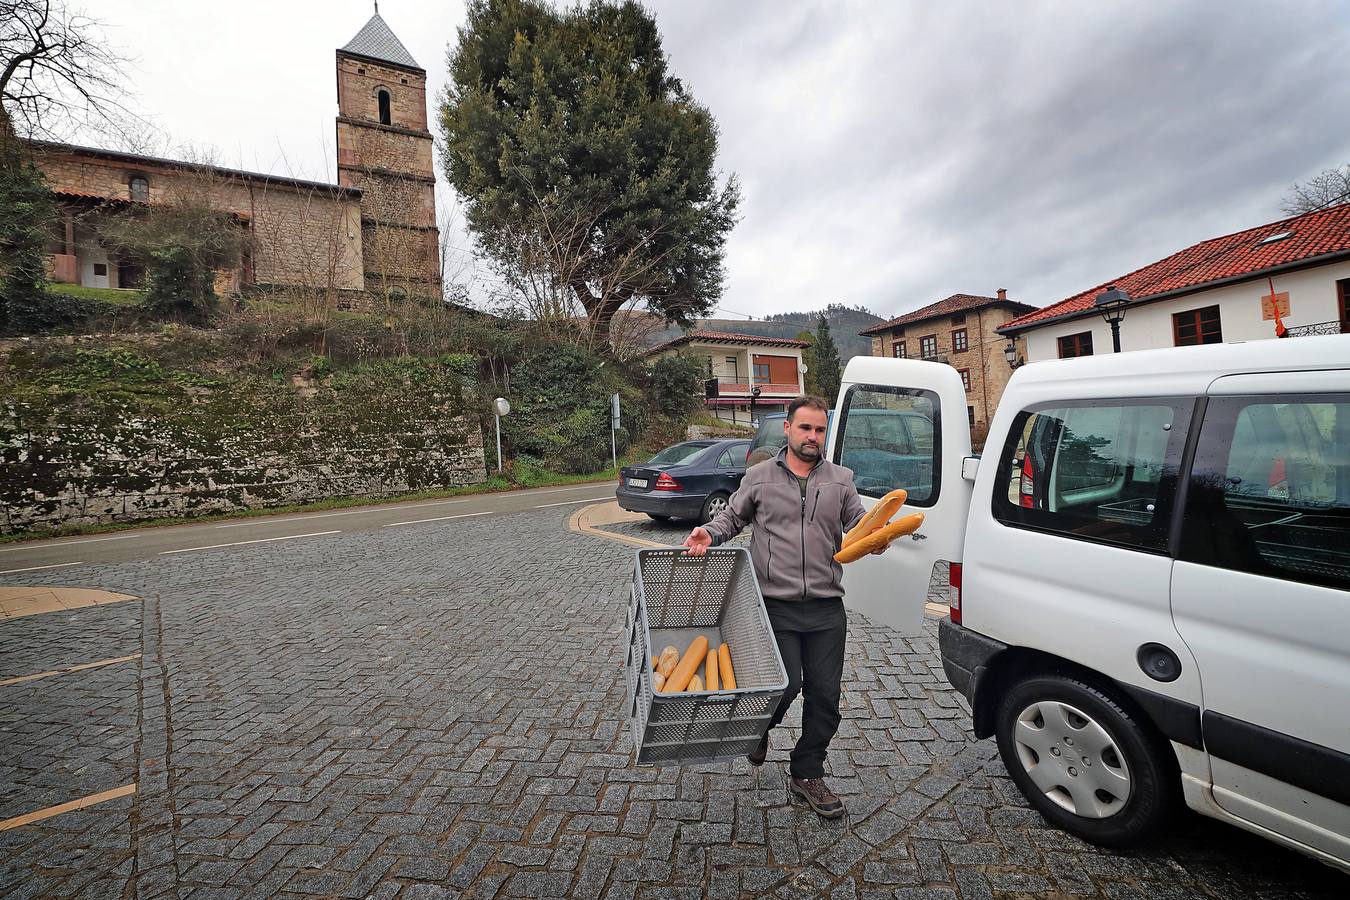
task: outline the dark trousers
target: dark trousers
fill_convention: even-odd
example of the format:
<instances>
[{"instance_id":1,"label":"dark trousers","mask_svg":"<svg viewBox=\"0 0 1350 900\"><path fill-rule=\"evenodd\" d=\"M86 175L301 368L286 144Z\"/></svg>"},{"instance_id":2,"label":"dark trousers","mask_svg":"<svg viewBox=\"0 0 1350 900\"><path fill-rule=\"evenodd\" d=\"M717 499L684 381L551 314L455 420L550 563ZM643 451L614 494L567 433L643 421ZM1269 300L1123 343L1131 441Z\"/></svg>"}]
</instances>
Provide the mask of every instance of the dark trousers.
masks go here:
<instances>
[{"instance_id":1,"label":"dark trousers","mask_svg":"<svg viewBox=\"0 0 1350 900\"><path fill-rule=\"evenodd\" d=\"M840 598L823 598L800 601L782 601L765 598L766 607L788 678L788 686L770 724L770 730L779 724L799 693L803 695L802 734L790 756L790 774L798 778L823 778L828 746L840 724L840 703L846 632L846 614Z\"/></svg>"}]
</instances>

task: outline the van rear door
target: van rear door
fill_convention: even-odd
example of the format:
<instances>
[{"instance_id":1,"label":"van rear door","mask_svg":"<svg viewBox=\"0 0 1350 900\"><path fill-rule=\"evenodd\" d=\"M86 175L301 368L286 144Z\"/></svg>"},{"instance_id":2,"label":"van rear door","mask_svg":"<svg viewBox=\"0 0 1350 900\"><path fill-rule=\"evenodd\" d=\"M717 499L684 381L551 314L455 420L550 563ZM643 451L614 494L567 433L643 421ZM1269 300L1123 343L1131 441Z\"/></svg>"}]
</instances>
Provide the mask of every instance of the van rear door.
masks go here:
<instances>
[{"instance_id":1,"label":"van rear door","mask_svg":"<svg viewBox=\"0 0 1350 900\"><path fill-rule=\"evenodd\" d=\"M897 487L908 490L908 500L896 517L922 511L926 521L916 534L896 541L883 555L866 557L844 566L845 605L874 621L908 634L919 633L935 565L941 561L940 583L945 584L948 561L960 562L972 484L962 476L962 461L971 454L971 438L964 387L957 370L946 364L915 360L859 357L848 362L837 403L828 451L830 460L851 469L864 506L870 509L878 499Z\"/></svg>"}]
</instances>

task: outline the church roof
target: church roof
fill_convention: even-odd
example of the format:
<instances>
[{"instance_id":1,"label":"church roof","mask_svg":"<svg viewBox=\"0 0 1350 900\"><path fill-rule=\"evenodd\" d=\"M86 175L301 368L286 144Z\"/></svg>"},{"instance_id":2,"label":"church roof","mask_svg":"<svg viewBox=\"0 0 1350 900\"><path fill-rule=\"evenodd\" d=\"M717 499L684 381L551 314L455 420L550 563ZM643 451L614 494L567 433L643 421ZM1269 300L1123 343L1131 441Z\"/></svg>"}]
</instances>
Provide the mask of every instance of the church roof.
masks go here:
<instances>
[{"instance_id":1,"label":"church roof","mask_svg":"<svg viewBox=\"0 0 1350 900\"><path fill-rule=\"evenodd\" d=\"M420 66L378 13L377 11L348 44L339 49L344 52L415 69L422 70Z\"/></svg>"}]
</instances>

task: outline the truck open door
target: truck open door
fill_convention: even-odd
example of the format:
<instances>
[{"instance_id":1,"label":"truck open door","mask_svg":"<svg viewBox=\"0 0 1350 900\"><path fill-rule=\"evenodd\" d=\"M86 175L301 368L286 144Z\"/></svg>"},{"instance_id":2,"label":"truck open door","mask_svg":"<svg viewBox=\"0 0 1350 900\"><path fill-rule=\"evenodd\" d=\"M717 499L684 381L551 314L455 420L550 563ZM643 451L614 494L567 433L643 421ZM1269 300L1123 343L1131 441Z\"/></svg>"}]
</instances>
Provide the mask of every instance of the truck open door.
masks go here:
<instances>
[{"instance_id":1,"label":"truck open door","mask_svg":"<svg viewBox=\"0 0 1350 900\"><path fill-rule=\"evenodd\" d=\"M867 509L892 489L905 488L910 496L897 517L920 511L926 519L916 534L898 539L883 555L869 555L844 566L845 605L873 622L890 626L908 635L920 632L934 564L960 563L973 483L963 476L963 463L971 454L971 437L965 390L957 369L943 363L858 356L846 365L827 451L832 462L852 469L856 487Z\"/></svg>"}]
</instances>

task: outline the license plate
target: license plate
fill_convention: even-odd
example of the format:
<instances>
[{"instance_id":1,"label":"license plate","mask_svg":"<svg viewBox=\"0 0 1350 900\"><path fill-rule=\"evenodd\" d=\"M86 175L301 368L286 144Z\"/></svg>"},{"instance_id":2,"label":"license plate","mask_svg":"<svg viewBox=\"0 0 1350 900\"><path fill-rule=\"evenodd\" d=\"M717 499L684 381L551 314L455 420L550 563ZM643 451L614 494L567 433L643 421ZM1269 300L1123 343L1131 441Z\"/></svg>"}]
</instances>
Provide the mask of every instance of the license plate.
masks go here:
<instances>
[{"instance_id":1,"label":"license plate","mask_svg":"<svg viewBox=\"0 0 1350 900\"><path fill-rule=\"evenodd\" d=\"M633 487L644 488L648 487L648 479L632 478L631 477L627 479L628 486Z\"/></svg>"}]
</instances>

